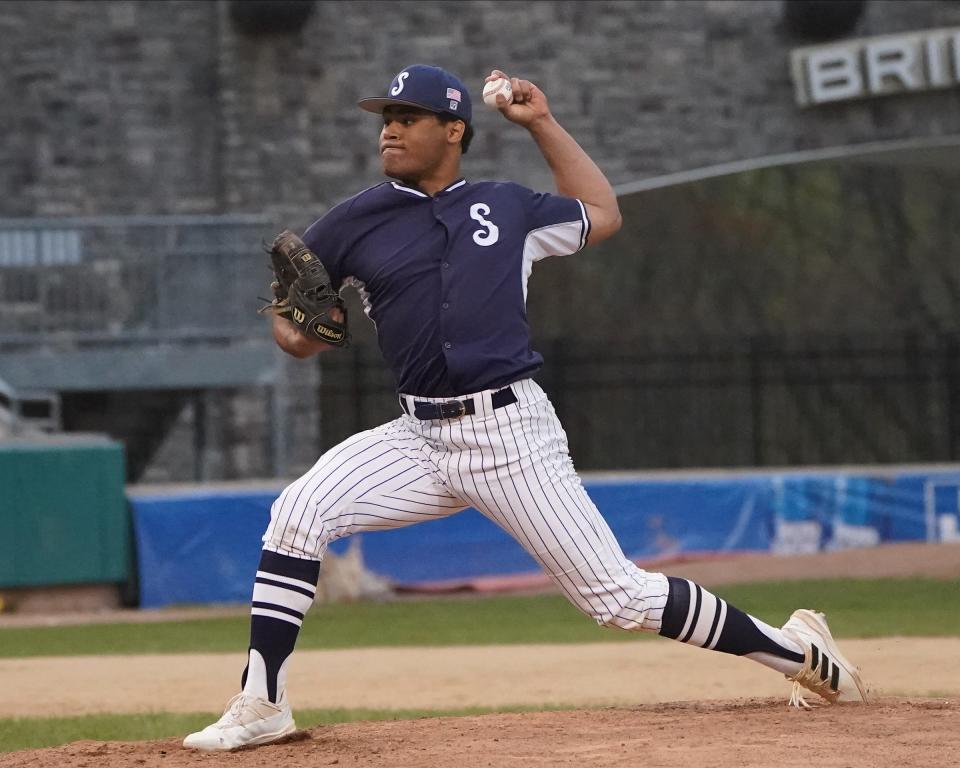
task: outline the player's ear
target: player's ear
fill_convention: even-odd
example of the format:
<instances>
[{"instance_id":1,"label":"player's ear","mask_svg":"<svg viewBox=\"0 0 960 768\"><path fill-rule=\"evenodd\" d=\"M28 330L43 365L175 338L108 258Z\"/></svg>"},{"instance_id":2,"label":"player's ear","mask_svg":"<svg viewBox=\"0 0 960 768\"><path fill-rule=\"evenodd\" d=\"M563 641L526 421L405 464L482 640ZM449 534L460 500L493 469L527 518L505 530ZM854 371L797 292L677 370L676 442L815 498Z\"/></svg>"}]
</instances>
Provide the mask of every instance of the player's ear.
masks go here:
<instances>
[{"instance_id":1,"label":"player's ear","mask_svg":"<svg viewBox=\"0 0 960 768\"><path fill-rule=\"evenodd\" d=\"M446 123L447 133L447 140L448 144L460 144L466 125L462 120L453 120Z\"/></svg>"}]
</instances>

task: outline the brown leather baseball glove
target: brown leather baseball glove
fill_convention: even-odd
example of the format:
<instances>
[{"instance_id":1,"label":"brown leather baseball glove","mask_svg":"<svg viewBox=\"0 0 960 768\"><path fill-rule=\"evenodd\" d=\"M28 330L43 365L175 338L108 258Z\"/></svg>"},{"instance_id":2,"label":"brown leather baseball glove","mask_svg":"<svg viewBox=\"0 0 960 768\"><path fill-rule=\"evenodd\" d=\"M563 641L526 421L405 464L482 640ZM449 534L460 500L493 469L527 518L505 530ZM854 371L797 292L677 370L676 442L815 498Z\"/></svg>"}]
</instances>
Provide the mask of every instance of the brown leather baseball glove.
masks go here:
<instances>
[{"instance_id":1,"label":"brown leather baseball glove","mask_svg":"<svg viewBox=\"0 0 960 768\"><path fill-rule=\"evenodd\" d=\"M350 337L347 325L347 313L345 305L337 292L332 289L330 277L323 265L298 236L288 229L276 236L269 250L275 279L271 286L275 299L259 310L287 317L305 336L323 341L333 346L344 347L349 344ZM330 312L336 308L342 316L342 321L333 319Z\"/></svg>"}]
</instances>

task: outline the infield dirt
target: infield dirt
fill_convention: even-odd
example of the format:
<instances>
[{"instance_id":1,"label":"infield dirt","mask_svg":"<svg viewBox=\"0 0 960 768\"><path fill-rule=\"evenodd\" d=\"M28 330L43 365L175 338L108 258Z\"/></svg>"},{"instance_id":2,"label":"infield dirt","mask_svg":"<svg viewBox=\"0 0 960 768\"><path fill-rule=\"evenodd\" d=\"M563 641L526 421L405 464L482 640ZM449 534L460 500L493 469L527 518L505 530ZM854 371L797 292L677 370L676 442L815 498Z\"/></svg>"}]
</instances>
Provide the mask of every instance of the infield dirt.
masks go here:
<instances>
[{"instance_id":1,"label":"infield dirt","mask_svg":"<svg viewBox=\"0 0 960 768\"><path fill-rule=\"evenodd\" d=\"M752 700L738 702L661 705L617 709L493 715L324 726L296 733L285 743L227 754L206 754L183 750L176 739L136 743L77 742L63 747L0 755L0 765L10 768L69 768L145 766L230 766L234 768L274 765L296 768L336 765L372 768L483 767L591 768L709 766L716 768L874 768L886 766L929 768L956 766L960 749L960 705L951 701L889 699L870 706L849 705L802 711L787 709L781 701Z\"/></svg>"},{"instance_id":2,"label":"infield dirt","mask_svg":"<svg viewBox=\"0 0 960 768\"><path fill-rule=\"evenodd\" d=\"M638 643L375 649L300 652L293 658L289 688L295 707L445 708L515 705L565 705L568 711L320 726L297 734L290 742L226 755L193 753L180 748L180 739L134 743L78 742L61 747L0 755L0 766L42 768L226 766L283 765L288 767L339 765L400 768L550 766L609 766L745 768L795 766L833 768L903 767L946 768L960 765L960 638L843 639L842 648L860 667L876 701L868 706L846 705L801 711L786 707L789 685L782 677L752 662L662 640ZM234 654L3 659L0 663L0 717L115 712L218 710L235 689L244 658ZM884 554L838 553L806 561L790 572L829 577L832 569L861 577L916 574L956 578L960 573L960 546L896 548ZM741 580L782 578L788 565L776 557L743 561L681 566L673 569L710 585L733 573ZM605 705L617 708L585 710L576 707Z\"/></svg>"}]
</instances>

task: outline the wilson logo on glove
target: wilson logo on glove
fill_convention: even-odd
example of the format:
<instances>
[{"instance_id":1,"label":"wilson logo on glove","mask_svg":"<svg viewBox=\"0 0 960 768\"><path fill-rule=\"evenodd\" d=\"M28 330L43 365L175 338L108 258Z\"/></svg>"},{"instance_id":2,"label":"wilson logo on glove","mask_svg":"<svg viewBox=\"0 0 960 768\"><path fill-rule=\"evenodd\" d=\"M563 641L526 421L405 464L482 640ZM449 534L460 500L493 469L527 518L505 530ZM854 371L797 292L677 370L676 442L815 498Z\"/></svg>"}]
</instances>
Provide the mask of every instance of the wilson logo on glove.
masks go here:
<instances>
[{"instance_id":1,"label":"wilson logo on glove","mask_svg":"<svg viewBox=\"0 0 960 768\"><path fill-rule=\"evenodd\" d=\"M319 324L318 324L313 328L316 335L333 343L337 343L343 340L343 333Z\"/></svg>"}]
</instances>

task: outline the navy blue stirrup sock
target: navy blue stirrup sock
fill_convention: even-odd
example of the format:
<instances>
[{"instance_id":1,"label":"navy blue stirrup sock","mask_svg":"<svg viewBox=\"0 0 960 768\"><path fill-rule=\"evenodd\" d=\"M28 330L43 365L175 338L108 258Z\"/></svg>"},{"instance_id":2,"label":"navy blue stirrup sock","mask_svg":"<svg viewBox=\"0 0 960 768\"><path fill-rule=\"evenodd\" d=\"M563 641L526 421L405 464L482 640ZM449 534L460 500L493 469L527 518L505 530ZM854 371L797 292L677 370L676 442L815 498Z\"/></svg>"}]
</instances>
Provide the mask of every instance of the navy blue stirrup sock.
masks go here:
<instances>
[{"instance_id":1,"label":"navy blue stirrup sock","mask_svg":"<svg viewBox=\"0 0 960 768\"><path fill-rule=\"evenodd\" d=\"M248 662L241 679L241 686L244 691L276 703L282 695L285 687L285 663L293 651L303 619L315 596L320 567L319 561L301 559L263 550L254 585L251 612L251 626Z\"/></svg>"},{"instance_id":2,"label":"navy blue stirrup sock","mask_svg":"<svg viewBox=\"0 0 960 768\"><path fill-rule=\"evenodd\" d=\"M796 652L778 630L747 614L714 595L699 585L682 578L668 577L669 593L663 613L660 634L686 643L739 656L756 653L766 653L793 662L802 663L805 655Z\"/></svg>"}]
</instances>

